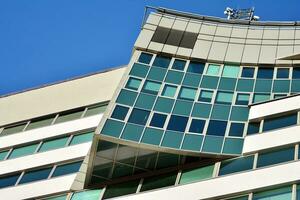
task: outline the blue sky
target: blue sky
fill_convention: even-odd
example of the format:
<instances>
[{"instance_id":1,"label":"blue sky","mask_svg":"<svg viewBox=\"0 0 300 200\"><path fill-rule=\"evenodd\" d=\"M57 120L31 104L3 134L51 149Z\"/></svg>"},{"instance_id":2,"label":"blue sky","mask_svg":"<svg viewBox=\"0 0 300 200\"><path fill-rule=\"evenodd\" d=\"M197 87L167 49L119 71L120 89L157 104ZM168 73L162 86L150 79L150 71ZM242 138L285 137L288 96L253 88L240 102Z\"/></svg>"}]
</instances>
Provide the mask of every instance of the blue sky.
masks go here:
<instances>
[{"instance_id":1,"label":"blue sky","mask_svg":"<svg viewBox=\"0 0 300 200\"><path fill-rule=\"evenodd\" d=\"M0 0L0 65L1 69L0 88L0 95L7 94L42 85L94 72L128 63L132 50L133 45L139 33L145 5L165 7L205 15L224 17L223 12L225 7L229 6L233 8L245 8L255 6L256 14L260 16L262 20L269 20L300 21L300 0L277 1L273 0L158 0L90 0L86 1L82 0Z\"/></svg>"}]
</instances>

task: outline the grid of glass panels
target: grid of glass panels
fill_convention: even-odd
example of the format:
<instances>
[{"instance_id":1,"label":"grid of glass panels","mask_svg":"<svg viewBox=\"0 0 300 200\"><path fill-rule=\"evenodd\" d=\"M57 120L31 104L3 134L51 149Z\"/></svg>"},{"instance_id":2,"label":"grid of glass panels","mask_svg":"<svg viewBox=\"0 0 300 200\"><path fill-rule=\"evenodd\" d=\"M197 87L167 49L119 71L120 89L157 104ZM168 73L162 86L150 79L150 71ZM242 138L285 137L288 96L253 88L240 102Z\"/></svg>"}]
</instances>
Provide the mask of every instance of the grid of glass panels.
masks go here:
<instances>
[{"instance_id":1,"label":"grid of glass panels","mask_svg":"<svg viewBox=\"0 0 300 200\"><path fill-rule=\"evenodd\" d=\"M197 61L184 60L152 54L148 54L148 59L146 63L140 59L132 65L127 80L140 79L139 86L134 88L126 88L126 83L120 91L112 110L119 109L120 106L125 108L121 118L110 114L100 133L106 135L136 142L170 148L215 154L222 154L239 155L242 149L243 141L248 125L249 104L256 103L300 92L300 80L297 67L241 66L225 64L204 63ZM160 116L163 121L159 124L153 122ZM196 120L201 121L197 128Z\"/></svg>"}]
</instances>

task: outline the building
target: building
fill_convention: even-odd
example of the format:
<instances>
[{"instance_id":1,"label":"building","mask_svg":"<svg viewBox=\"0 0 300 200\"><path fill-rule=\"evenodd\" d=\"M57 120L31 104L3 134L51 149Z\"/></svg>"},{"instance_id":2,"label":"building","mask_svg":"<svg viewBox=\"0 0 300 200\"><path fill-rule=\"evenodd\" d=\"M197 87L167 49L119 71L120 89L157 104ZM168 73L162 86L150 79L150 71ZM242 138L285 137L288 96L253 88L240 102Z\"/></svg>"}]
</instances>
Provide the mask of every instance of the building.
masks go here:
<instances>
[{"instance_id":1,"label":"building","mask_svg":"<svg viewBox=\"0 0 300 200\"><path fill-rule=\"evenodd\" d=\"M0 160L0 196L6 199L106 199L113 198L121 200L184 199L229 199L233 200L292 199L300 199L299 127L300 93L300 22L263 22L239 20L229 20L198 15L160 8L152 9L134 45L132 56L128 66L0 98Z\"/></svg>"}]
</instances>

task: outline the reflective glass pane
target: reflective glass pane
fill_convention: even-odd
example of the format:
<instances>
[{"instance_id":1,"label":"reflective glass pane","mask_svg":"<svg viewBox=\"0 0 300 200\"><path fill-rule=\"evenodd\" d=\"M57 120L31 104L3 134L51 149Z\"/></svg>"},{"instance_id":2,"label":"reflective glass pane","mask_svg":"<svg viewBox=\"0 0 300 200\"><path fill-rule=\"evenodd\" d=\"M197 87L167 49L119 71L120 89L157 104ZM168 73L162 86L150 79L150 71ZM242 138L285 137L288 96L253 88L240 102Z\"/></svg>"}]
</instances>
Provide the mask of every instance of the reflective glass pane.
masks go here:
<instances>
[{"instance_id":1,"label":"reflective glass pane","mask_svg":"<svg viewBox=\"0 0 300 200\"><path fill-rule=\"evenodd\" d=\"M287 187L280 188L256 193L253 194L253 200L292 200L292 188L291 186L287 186Z\"/></svg>"},{"instance_id":2,"label":"reflective glass pane","mask_svg":"<svg viewBox=\"0 0 300 200\"><path fill-rule=\"evenodd\" d=\"M223 71L222 76L224 77L237 78L239 74L240 68L239 66L233 66L225 65Z\"/></svg>"},{"instance_id":3,"label":"reflective glass pane","mask_svg":"<svg viewBox=\"0 0 300 200\"><path fill-rule=\"evenodd\" d=\"M111 116L111 118L120 119L120 120L124 120L128 112L129 108L127 107L122 106L118 105L117 104Z\"/></svg>"},{"instance_id":4,"label":"reflective glass pane","mask_svg":"<svg viewBox=\"0 0 300 200\"><path fill-rule=\"evenodd\" d=\"M272 79L273 77L273 73L274 69L272 68L267 68L259 67L258 69L257 78L260 79Z\"/></svg>"},{"instance_id":5,"label":"reflective glass pane","mask_svg":"<svg viewBox=\"0 0 300 200\"><path fill-rule=\"evenodd\" d=\"M249 156L247 157L243 157L231 160L221 162L220 171L219 169L219 174L220 176L233 173L242 171L249 170L253 168L254 156Z\"/></svg>"},{"instance_id":6,"label":"reflective glass pane","mask_svg":"<svg viewBox=\"0 0 300 200\"><path fill-rule=\"evenodd\" d=\"M136 90L138 90L139 87L141 83L141 80L139 79L134 78L130 77L127 82L125 88Z\"/></svg>"},{"instance_id":7,"label":"reflective glass pane","mask_svg":"<svg viewBox=\"0 0 300 200\"><path fill-rule=\"evenodd\" d=\"M187 170L183 171L181 176L179 184L183 184L192 182L199 181L204 179L211 178L213 173L214 167L214 165L210 165L212 166L208 166L195 169L189 170Z\"/></svg>"},{"instance_id":8,"label":"reflective glass pane","mask_svg":"<svg viewBox=\"0 0 300 200\"><path fill-rule=\"evenodd\" d=\"M163 90L162 92L162 96L174 97L176 93L177 87L172 85L165 85Z\"/></svg>"},{"instance_id":9,"label":"reflective glass pane","mask_svg":"<svg viewBox=\"0 0 300 200\"><path fill-rule=\"evenodd\" d=\"M298 124L297 123L297 113L293 114L274 118L266 119L264 120L263 129L263 131L267 131L271 130L285 127Z\"/></svg>"},{"instance_id":10,"label":"reflective glass pane","mask_svg":"<svg viewBox=\"0 0 300 200\"><path fill-rule=\"evenodd\" d=\"M15 174L17 175L12 175L8 176L0 177L0 188L8 187L10 186L14 186L16 183L20 175L21 174Z\"/></svg>"},{"instance_id":11,"label":"reflective glass pane","mask_svg":"<svg viewBox=\"0 0 300 200\"><path fill-rule=\"evenodd\" d=\"M209 64L206 74L208 75L212 75L216 76L219 75L220 70L221 66L219 65Z\"/></svg>"},{"instance_id":12,"label":"reflective glass pane","mask_svg":"<svg viewBox=\"0 0 300 200\"><path fill-rule=\"evenodd\" d=\"M270 94L256 94L258 93L254 94L253 101L253 103L256 103L270 100Z\"/></svg>"},{"instance_id":13,"label":"reflective glass pane","mask_svg":"<svg viewBox=\"0 0 300 200\"><path fill-rule=\"evenodd\" d=\"M204 102L211 102L213 94L213 91L201 90L200 95L198 100Z\"/></svg>"},{"instance_id":14,"label":"reflective glass pane","mask_svg":"<svg viewBox=\"0 0 300 200\"><path fill-rule=\"evenodd\" d=\"M145 125L149 116L150 112L145 110L138 109L134 108L136 109L133 109L129 118L128 122L134 123L136 124Z\"/></svg>"},{"instance_id":15,"label":"reflective glass pane","mask_svg":"<svg viewBox=\"0 0 300 200\"><path fill-rule=\"evenodd\" d=\"M150 126L159 127L159 128L163 128L165 121L167 117L167 115L156 113L154 113L150 123Z\"/></svg>"},{"instance_id":16,"label":"reflective glass pane","mask_svg":"<svg viewBox=\"0 0 300 200\"><path fill-rule=\"evenodd\" d=\"M275 164L289 161L294 160L294 147L290 148L289 148L276 151L264 153L259 154L258 156L257 167L262 167L271 165Z\"/></svg>"},{"instance_id":17,"label":"reflective glass pane","mask_svg":"<svg viewBox=\"0 0 300 200\"><path fill-rule=\"evenodd\" d=\"M72 173L78 172L82 163L82 161L78 161L80 162L70 163L66 164L57 166L52 176L53 177L54 177L60 176Z\"/></svg>"},{"instance_id":18,"label":"reflective glass pane","mask_svg":"<svg viewBox=\"0 0 300 200\"><path fill-rule=\"evenodd\" d=\"M99 200L100 195L102 190L87 190L85 191L77 192L73 194L71 200L85 200L83 199L90 200Z\"/></svg>"},{"instance_id":19,"label":"reflective glass pane","mask_svg":"<svg viewBox=\"0 0 300 200\"><path fill-rule=\"evenodd\" d=\"M90 107L89 107L84 116L85 117L96 115L102 113L104 113L108 105L106 104L102 104L104 105L98 105Z\"/></svg>"},{"instance_id":20,"label":"reflective glass pane","mask_svg":"<svg viewBox=\"0 0 300 200\"><path fill-rule=\"evenodd\" d=\"M250 94L237 94L237 96L235 104L238 105L248 105L249 103Z\"/></svg>"},{"instance_id":21,"label":"reflective glass pane","mask_svg":"<svg viewBox=\"0 0 300 200\"><path fill-rule=\"evenodd\" d=\"M25 172L25 173L22 177L19 183L20 184L27 183L40 180L47 179L52 169L52 167L50 167L50 168L34 170L34 171Z\"/></svg>"},{"instance_id":22,"label":"reflective glass pane","mask_svg":"<svg viewBox=\"0 0 300 200\"><path fill-rule=\"evenodd\" d=\"M204 120L196 119L192 119L191 126L190 124L189 132L198 133L203 133L203 131L205 124L206 121Z\"/></svg>"},{"instance_id":23,"label":"reflective glass pane","mask_svg":"<svg viewBox=\"0 0 300 200\"><path fill-rule=\"evenodd\" d=\"M186 125L187 125L188 117L184 117L173 115L171 115L171 117L169 121L167 129L170 130L178 131L183 132L185 131Z\"/></svg>"},{"instance_id":24,"label":"reflective glass pane","mask_svg":"<svg viewBox=\"0 0 300 200\"><path fill-rule=\"evenodd\" d=\"M295 79L300 79L300 67L294 67L293 70L292 78Z\"/></svg>"},{"instance_id":25,"label":"reflective glass pane","mask_svg":"<svg viewBox=\"0 0 300 200\"><path fill-rule=\"evenodd\" d=\"M194 100L197 90L198 89L189 88L185 87L181 87L181 89L179 93L179 98L181 99L190 100Z\"/></svg>"},{"instance_id":26,"label":"reflective glass pane","mask_svg":"<svg viewBox=\"0 0 300 200\"><path fill-rule=\"evenodd\" d=\"M5 159L7 155L7 153L10 151L3 151L1 152L0 153L0 161Z\"/></svg>"},{"instance_id":27,"label":"reflective glass pane","mask_svg":"<svg viewBox=\"0 0 300 200\"><path fill-rule=\"evenodd\" d=\"M23 131L23 130L25 127L27 123L22 123L24 124L19 124L14 126L6 127L4 129L1 133L1 135L7 135Z\"/></svg>"},{"instance_id":28,"label":"reflective glass pane","mask_svg":"<svg viewBox=\"0 0 300 200\"><path fill-rule=\"evenodd\" d=\"M276 77L279 78L289 78L289 68L277 68L277 73Z\"/></svg>"},{"instance_id":29,"label":"reflective glass pane","mask_svg":"<svg viewBox=\"0 0 300 200\"><path fill-rule=\"evenodd\" d=\"M189 64L187 71L188 72L193 73L202 74L204 69L205 65L206 64L202 63L191 61Z\"/></svg>"},{"instance_id":30,"label":"reflective glass pane","mask_svg":"<svg viewBox=\"0 0 300 200\"><path fill-rule=\"evenodd\" d=\"M254 134L259 132L260 124L259 122L250 122L252 123L248 123L247 135L249 135Z\"/></svg>"},{"instance_id":31,"label":"reflective glass pane","mask_svg":"<svg viewBox=\"0 0 300 200\"><path fill-rule=\"evenodd\" d=\"M141 188L141 192L144 191L150 190L158 188L161 188L169 186L174 185L176 180L177 174L178 173L171 173L173 174L162 175L150 178L145 178Z\"/></svg>"},{"instance_id":32,"label":"reflective glass pane","mask_svg":"<svg viewBox=\"0 0 300 200\"><path fill-rule=\"evenodd\" d=\"M168 68L169 64L171 59L167 57L161 56L156 56L155 60L154 61L153 66L165 68Z\"/></svg>"},{"instance_id":33,"label":"reflective glass pane","mask_svg":"<svg viewBox=\"0 0 300 200\"><path fill-rule=\"evenodd\" d=\"M151 60L153 55L151 54L146 53L142 52L138 60L138 62L146 64L149 64Z\"/></svg>"},{"instance_id":34,"label":"reflective glass pane","mask_svg":"<svg viewBox=\"0 0 300 200\"><path fill-rule=\"evenodd\" d=\"M210 119L209 124L207 131L207 135L225 136L223 135L225 135L227 123L226 121L211 120Z\"/></svg>"},{"instance_id":35,"label":"reflective glass pane","mask_svg":"<svg viewBox=\"0 0 300 200\"><path fill-rule=\"evenodd\" d=\"M56 139L43 142L39 150L39 152L42 152L54 149L65 147L67 142L69 138L69 136L62 138L60 138Z\"/></svg>"},{"instance_id":36,"label":"reflective glass pane","mask_svg":"<svg viewBox=\"0 0 300 200\"><path fill-rule=\"evenodd\" d=\"M153 94L157 94L160 88L161 84L161 83L150 81L146 81L143 87L142 92Z\"/></svg>"},{"instance_id":37,"label":"reflective glass pane","mask_svg":"<svg viewBox=\"0 0 300 200\"><path fill-rule=\"evenodd\" d=\"M124 195L129 194L135 193L139 184L139 180L135 180L137 181L131 181L123 183L112 185L108 186L105 191L103 198L104 199L112 198L115 197Z\"/></svg>"},{"instance_id":38,"label":"reflective glass pane","mask_svg":"<svg viewBox=\"0 0 300 200\"><path fill-rule=\"evenodd\" d=\"M243 67L242 73L241 77L249 78L253 78L254 74L254 70L256 69L248 67Z\"/></svg>"},{"instance_id":39,"label":"reflective glass pane","mask_svg":"<svg viewBox=\"0 0 300 200\"><path fill-rule=\"evenodd\" d=\"M229 135L231 136L242 137L243 135L244 127L244 123L236 123L232 122L230 126Z\"/></svg>"},{"instance_id":40,"label":"reflective glass pane","mask_svg":"<svg viewBox=\"0 0 300 200\"><path fill-rule=\"evenodd\" d=\"M229 92L218 92L216 98L216 103L226 104L230 104L232 103L233 93Z\"/></svg>"},{"instance_id":41,"label":"reflective glass pane","mask_svg":"<svg viewBox=\"0 0 300 200\"><path fill-rule=\"evenodd\" d=\"M29 155L34 153L38 145L39 144L32 144L34 145L30 145L26 146L13 149L13 150L9 156L9 159L15 158L23 156Z\"/></svg>"},{"instance_id":42,"label":"reflective glass pane","mask_svg":"<svg viewBox=\"0 0 300 200\"><path fill-rule=\"evenodd\" d=\"M41 119L36 120L32 120L26 128L26 130L29 130L42 127L51 125L51 124L53 121L55 117L56 116L53 116L49 117Z\"/></svg>"},{"instance_id":43,"label":"reflective glass pane","mask_svg":"<svg viewBox=\"0 0 300 200\"><path fill-rule=\"evenodd\" d=\"M175 69L183 71L185 67L186 61L182 60L175 59L175 60L172 66L172 69Z\"/></svg>"},{"instance_id":44,"label":"reflective glass pane","mask_svg":"<svg viewBox=\"0 0 300 200\"><path fill-rule=\"evenodd\" d=\"M47 198L43 199L44 200L66 200L67 198L67 194L63 194L65 195L61 195Z\"/></svg>"},{"instance_id":45,"label":"reflective glass pane","mask_svg":"<svg viewBox=\"0 0 300 200\"><path fill-rule=\"evenodd\" d=\"M59 114L58 118L55 121L55 123L60 123L69 121L73 120L78 119L82 116L84 109L82 109L80 110L67 112L65 113Z\"/></svg>"},{"instance_id":46,"label":"reflective glass pane","mask_svg":"<svg viewBox=\"0 0 300 200\"><path fill-rule=\"evenodd\" d=\"M93 132L89 132L89 133L80 134L78 135L74 135L69 145L74 145L83 143L92 141L94 133Z\"/></svg>"}]
</instances>

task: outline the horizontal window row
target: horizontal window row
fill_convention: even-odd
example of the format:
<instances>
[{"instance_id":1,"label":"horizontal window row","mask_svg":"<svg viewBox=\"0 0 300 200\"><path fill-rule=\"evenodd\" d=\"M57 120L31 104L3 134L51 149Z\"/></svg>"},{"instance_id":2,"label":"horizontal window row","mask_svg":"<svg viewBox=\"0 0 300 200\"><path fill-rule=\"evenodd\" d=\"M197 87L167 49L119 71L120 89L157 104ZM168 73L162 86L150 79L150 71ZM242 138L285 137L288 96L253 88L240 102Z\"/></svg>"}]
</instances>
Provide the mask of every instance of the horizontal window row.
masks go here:
<instances>
[{"instance_id":1,"label":"horizontal window row","mask_svg":"<svg viewBox=\"0 0 300 200\"><path fill-rule=\"evenodd\" d=\"M87 107L69 111L65 111L60 113L47 116L40 118L31 119L30 121L23 122L15 125L11 125L0 128L0 136L4 136L7 135L24 131L33 130L31 129L39 128L51 125L69 121L85 117L87 117L98 114L102 113L106 110L107 104L108 103L105 104L95 105Z\"/></svg>"},{"instance_id":2,"label":"horizontal window row","mask_svg":"<svg viewBox=\"0 0 300 200\"><path fill-rule=\"evenodd\" d=\"M82 161L77 161L77 162L62 164L52 166L42 167L37 169L27 170L18 173L0 177L0 188L15 186L36 181L44 180L61 176L69 174L78 172L80 168Z\"/></svg>"},{"instance_id":3,"label":"horizontal window row","mask_svg":"<svg viewBox=\"0 0 300 200\"><path fill-rule=\"evenodd\" d=\"M14 147L9 149L5 149L0 151L0 161L10 159L16 158L33 154L47 151L65 147L83 143L92 141L93 136L94 132L88 132L88 133L72 135L65 136L53 139L45 140L27 145L26 146Z\"/></svg>"}]
</instances>

